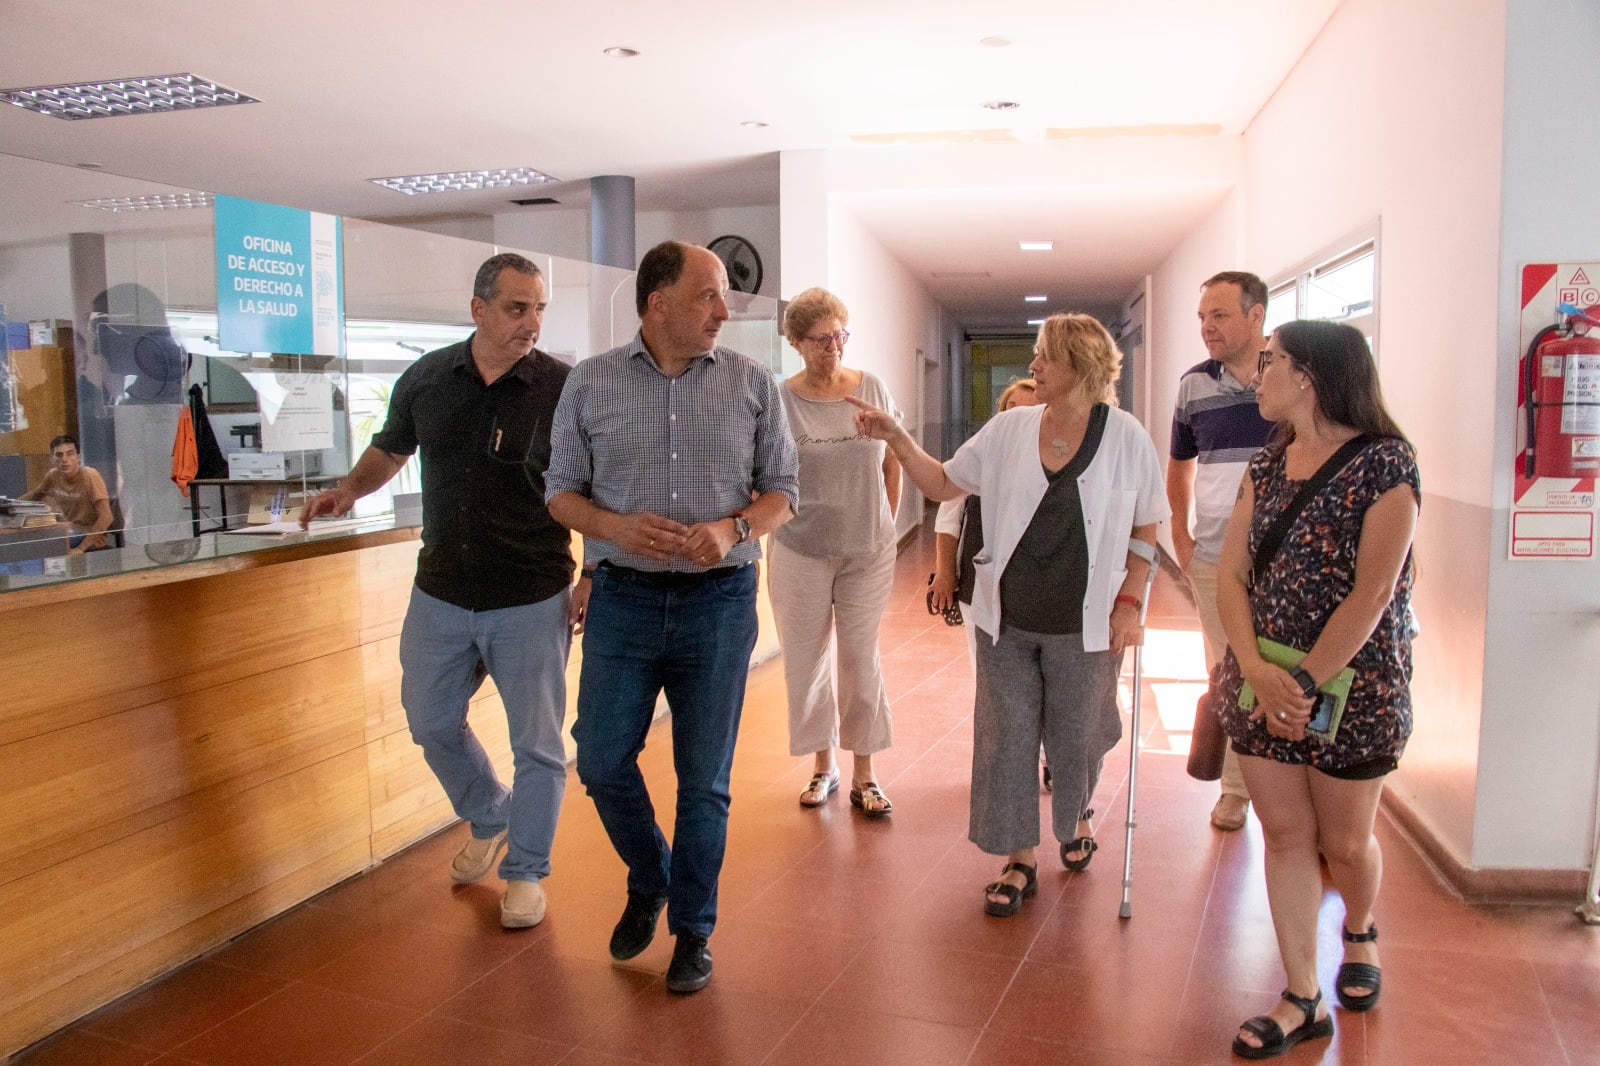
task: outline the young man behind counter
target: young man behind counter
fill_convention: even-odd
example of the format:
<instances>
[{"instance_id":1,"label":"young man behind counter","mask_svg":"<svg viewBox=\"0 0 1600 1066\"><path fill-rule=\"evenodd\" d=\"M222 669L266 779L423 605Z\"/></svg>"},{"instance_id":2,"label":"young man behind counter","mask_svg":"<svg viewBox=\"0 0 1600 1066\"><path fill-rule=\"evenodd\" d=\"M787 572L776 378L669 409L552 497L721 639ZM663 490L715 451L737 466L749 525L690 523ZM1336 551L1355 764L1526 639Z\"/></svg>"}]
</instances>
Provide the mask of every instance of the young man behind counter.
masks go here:
<instances>
[{"instance_id":1,"label":"young man behind counter","mask_svg":"<svg viewBox=\"0 0 1600 1066\"><path fill-rule=\"evenodd\" d=\"M472 836L451 863L451 877L458 883L476 882L491 870L502 846L507 850L497 872L507 883L500 919L506 929L538 925L547 905L541 880L550 873L550 850L565 787L566 763L561 727L566 704L565 669L574 625L582 621L589 586L573 590L570 533L551 518L544 501L552 417L569 369L535 348L547 304L545 283L538 266L520 255L504 252L481 264L470 303L476 331L464 341L425 355L403 373L394 387L386 423L343 483L309 500L300 522L348 511L357 499L387 484L414 452L421 451L424 525L415 582L401 636L402 701L413 738ZM481 681L481 668L494 680L507 714L515 767L511 789L504 787L466 720L469 699Z\"/></svg>"},{"instance_id":2,"label":"young man behind counter","mask_svg":"<svg viewBox=\"0 0 1600 1066\"><path fill-rule=\"evenodd\" d=\"M102 476L94 469L83 464L78 439L72 435L64 434L54 438L50 444L52 467L38 486L19 497L24 500L46 502L72 526L68 554L77 554L108 547L106 532L113 522L108 490Z\"/></svg>"}]
</instances>

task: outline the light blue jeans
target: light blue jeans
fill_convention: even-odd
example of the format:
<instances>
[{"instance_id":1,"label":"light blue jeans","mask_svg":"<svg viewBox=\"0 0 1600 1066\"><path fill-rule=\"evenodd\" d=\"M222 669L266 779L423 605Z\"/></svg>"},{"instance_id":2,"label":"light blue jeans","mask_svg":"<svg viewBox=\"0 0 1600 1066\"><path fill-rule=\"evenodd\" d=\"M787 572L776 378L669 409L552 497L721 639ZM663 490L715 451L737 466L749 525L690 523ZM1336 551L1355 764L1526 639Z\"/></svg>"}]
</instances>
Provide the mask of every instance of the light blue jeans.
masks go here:
<instances>
[{"instance_id":1,"label":"light blue jeans","mask_svg":"<svg viewBox=\"0 0 1600 1066\"><path fill-rule=\"evenodd\" d=\"M565 787L566 763L561 729L566 705L565 670L572 635L567 619L570 589L532 605L476 613L430 596L414 587L401 636L402 700L412 735L450 800L457 815L471 824L473 837L485 839L508 827L508 849L497 871L504 880L540 880L550 873L550 852ZM494 681L507 715L514 766L513 788L507 789L498 779L489 758L467 722L468 701L481 683L480 662Z\"/></svg>"}]
</instances>

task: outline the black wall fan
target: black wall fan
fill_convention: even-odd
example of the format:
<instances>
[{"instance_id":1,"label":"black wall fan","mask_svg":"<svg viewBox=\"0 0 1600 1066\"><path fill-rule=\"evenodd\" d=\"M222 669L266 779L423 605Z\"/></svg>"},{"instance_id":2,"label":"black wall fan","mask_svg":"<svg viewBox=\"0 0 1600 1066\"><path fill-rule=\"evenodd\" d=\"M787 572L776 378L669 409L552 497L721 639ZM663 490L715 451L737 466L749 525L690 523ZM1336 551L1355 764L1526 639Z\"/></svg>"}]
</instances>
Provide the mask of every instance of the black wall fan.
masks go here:
<instances>
[{"instance_id":1,"label":"black wall fan","mask_svg":"<svg viewBox=\"0 0 1600 1066\"><path fill-rule=\"evenodd\" d=\"M763 268L761 259L752 244L744 238L736 235L724 235L713 239L707 246L723 263L728 276L730 290L753 295L758 292L763 278Z\"/></svg>"}]
</instances>

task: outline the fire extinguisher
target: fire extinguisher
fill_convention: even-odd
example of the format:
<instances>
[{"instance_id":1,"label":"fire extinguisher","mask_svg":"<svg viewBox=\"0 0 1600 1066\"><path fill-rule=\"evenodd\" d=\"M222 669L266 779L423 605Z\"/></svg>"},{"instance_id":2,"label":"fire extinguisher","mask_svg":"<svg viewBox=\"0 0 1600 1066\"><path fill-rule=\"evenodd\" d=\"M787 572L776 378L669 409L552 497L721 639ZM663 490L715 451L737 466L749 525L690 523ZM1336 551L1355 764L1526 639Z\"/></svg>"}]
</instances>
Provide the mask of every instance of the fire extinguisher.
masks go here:
<instances>
[{"instance_id":1,"label":"fire extinguisher","mask_svg":"<svg viewBox=\"0 0 1600 1066\"><path fill-rule=\"evenodd\" d=\"M1524 360L1521 387L1526 425L1524 467L1525 477L1582 478L1600 476L1600 337L1590 336L1590 328L1600 326L1600 304L1582 310L1567 303L1558 307L1562 321L1540 331L1532 340Z\"/></svg>"}]
</instances>

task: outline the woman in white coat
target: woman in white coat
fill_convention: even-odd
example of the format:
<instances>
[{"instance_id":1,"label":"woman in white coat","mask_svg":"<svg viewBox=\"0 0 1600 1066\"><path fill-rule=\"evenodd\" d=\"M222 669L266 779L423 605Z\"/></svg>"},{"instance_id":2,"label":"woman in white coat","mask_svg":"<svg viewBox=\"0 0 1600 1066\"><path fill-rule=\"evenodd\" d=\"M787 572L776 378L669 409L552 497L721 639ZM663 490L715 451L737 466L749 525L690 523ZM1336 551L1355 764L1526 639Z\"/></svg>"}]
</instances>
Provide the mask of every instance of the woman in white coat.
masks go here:
<instances>
[{"instance_id":1,"label":"woman in white coat","mask_svg":"<svg viewBox=\"0 0 1600 1066\"><path fill-rule=\"evenodd\" d=\"M1031 366L1039 404L995 416L944 465L926 454L888 413L856 401L860 432L885 440L910 479L932 500L945 500L964 492L980 494L985 548L976 560L971 618L978 651L969 838L987 853L1007 856L1001 877L985 889L986 912L1009 917L1036 891L1038 841L1037 754L1042 741L1054 778L1052 822L1066 868L1086 869L1096 847L1088 806L1104 756L1121 737L1116 697L1122 651L1143 641L1139 618L1147 562L1127 550L1132 537L1154 546L1156 525L1168 515L1159 460L1150 437L1134 418L1112 406L1121 357L1105 327L1088 315L1052 315L1040 329Z\"/></svg>"}]
</instances>

